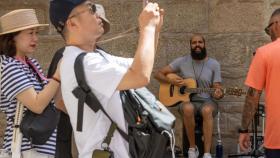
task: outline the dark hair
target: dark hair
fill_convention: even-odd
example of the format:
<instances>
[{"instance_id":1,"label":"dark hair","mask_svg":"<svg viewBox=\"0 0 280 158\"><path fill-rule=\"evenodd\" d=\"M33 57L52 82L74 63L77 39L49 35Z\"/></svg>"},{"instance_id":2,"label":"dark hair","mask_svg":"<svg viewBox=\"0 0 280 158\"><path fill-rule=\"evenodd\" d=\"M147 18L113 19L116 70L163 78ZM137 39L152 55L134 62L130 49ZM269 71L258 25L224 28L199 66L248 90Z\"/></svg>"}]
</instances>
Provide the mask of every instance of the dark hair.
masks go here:
<instances>
[{"instance_id":1,"label":"dark hair","mask_svg":"<svg viewBox=\"0 0 280 158\"><path fill-rule=\"evenodd\" d=\"M3 35L0 36L0 54L2 55L6 55L12 57L16 55L16 48L15 44L14 37L20 33L20 31L16 32Z\"/></svg>"},{"instance_id":2,"label":"dark hair","mask_svg":"<svg viewBox=\"0 0 280 158\"><path fill-rule=\"evenodd\" d=\"M271 18L275 16L276 16L280 15L280 8L277 9L272 13Z\"/></svg>"}]
</instances>

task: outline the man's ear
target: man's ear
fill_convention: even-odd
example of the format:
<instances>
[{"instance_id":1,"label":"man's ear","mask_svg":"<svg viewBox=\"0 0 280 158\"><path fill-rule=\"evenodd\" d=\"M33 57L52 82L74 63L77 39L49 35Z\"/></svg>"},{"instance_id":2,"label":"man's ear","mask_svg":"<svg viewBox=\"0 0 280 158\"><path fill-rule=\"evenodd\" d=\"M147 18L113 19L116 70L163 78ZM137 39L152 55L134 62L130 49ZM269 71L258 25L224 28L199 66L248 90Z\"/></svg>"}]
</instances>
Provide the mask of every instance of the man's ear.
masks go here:
<instances>
[{"instance_id":1,"label":"man's ear","mask_svg":"<svg viewBox=\"0 0 280 158\"><path fill-rule=\"evenodd\" d=\"M67 20L65 26L66 24L66 26L69 31L74 30L77 28L77 20L72 18Z\"/></svg>"}]
</instances>

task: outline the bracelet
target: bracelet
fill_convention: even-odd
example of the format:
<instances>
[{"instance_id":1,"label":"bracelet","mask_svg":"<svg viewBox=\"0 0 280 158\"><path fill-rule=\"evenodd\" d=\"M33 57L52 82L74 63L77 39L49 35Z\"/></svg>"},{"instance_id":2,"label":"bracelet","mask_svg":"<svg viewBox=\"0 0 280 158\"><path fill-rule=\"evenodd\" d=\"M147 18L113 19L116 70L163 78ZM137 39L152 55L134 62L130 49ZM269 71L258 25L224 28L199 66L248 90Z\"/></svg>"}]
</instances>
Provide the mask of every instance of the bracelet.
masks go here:
<instances>
[{"instance_id":1,"label":"bracelet","mask_svg":"<svg viewBox=\"0 0 280 158\"><path fill-rule=\"evenodd\" d=\"M250 130L246 129L239 128L238 131L238 133L249 133L249 131Z\"/></svg>"},{"instance_id":2,"label":"bracelet","mask_svg":"<svg viewBox=\"0 0 280 158\"><path fill-rule=\"evenodd\" d=\"M53 76L52 79L59 83L60 85L61 81L59 79Z\"/></svg>"}]
</instances>

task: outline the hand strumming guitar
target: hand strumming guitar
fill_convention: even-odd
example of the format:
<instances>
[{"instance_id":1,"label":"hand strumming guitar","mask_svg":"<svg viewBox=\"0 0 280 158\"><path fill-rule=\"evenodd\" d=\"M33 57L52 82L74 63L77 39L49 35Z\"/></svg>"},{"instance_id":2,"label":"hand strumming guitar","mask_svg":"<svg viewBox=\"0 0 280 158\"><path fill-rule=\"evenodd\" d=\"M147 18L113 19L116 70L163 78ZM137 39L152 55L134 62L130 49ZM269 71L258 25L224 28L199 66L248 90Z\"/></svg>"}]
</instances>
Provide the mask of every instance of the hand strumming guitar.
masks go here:
<instances>
[{"instance_id":1,"label":"hand strumming guitar","mask_svg":"<svg viewBox=\"0 0 280 158\"><path fill-rule=\"evenodd\" d=\"M183 78L175 74L169 74L166 76L169 82L174 85L179 86L177 87L185 86L185 83Z\"/></svg>"}]
</instances>

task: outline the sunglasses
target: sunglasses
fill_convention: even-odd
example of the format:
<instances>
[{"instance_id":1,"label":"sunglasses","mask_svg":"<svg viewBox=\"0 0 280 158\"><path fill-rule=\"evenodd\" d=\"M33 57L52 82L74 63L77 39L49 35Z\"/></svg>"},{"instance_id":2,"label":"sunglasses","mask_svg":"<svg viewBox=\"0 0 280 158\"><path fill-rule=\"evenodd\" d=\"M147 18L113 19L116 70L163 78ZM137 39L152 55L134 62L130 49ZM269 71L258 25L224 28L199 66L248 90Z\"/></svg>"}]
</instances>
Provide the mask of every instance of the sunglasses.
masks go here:
<instances>
[{"instance_id":1,"label":"sunglasses","mask_svg":"<svg viewBox=\"0 0 280 158\"><path fill-rule=\"evenodd\" d=\"M273 21L275 22L271 22L267 27L266 26L264 30L267 35L270 35L270 27L274 24L278 23L278 21Z\"/></svg>"},{"instance_id":2,"label":"sunglasses","mask_svg":"<svg viewBox=\"0 0 280 158\"><path fill-rule=\"evenodd\" d=\"M85 4L88 6L88 9L78 12L75 14L67 18L70 19L84 13L88 11L92 14L95 14L96 12L96 5L92 3Z\"/></svg>"}]
</instances>

